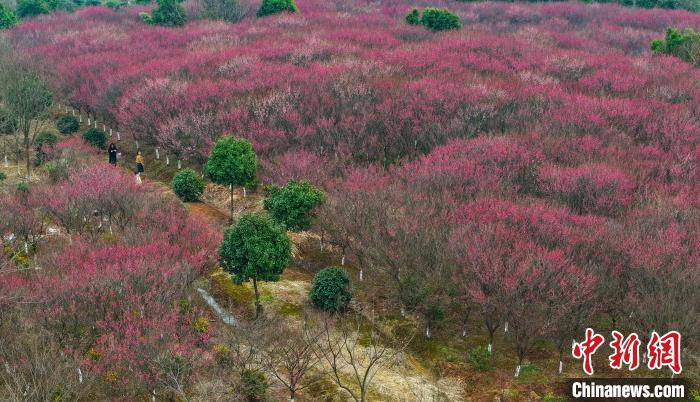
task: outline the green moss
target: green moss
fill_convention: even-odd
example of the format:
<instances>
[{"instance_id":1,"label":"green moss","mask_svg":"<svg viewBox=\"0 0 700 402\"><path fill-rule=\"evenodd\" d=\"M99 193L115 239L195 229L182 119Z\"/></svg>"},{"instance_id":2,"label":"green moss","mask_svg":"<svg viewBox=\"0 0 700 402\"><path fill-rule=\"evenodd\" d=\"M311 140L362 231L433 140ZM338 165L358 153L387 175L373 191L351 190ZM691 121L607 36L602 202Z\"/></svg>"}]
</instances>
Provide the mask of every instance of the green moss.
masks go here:
<instances>
[{"instance_id":1,"label":"green moss","mask_svg":"<svg viewBox=\"0 0 700 402\"><path fill-rule=\"evenodd\" d=\"M279 310L280 314L287 317L301 317L303 314L303 308L300 306L295 305L291 303L284 302L280 307Z\"/></svg>"},{"instance_id":2,"label":"green moss","mask_svg":"<svg viewBox=\"0 0 700 402\"><path fill-rule=\"evenodd\" d=\"M521 367L520 374L516 381L518 383L523 384L542 383L546 383L547 381L546 375L544 375L539 368L531 364L523 364Z\"/></svg>"},{"instance_id":3,"label":"green moss","mask_svg":"<svg viewBox=\"0 0 700 402\"><path fill-rule=\"evenodd\" d=\"M220 269L211 275L211 278L213 287L217 293L231 301L237 305L247 307L252 307L255 299L255 295L253 290L244 285L237 285L233 283L229 275L224 273Z\"/></svg>"}]
</instances>

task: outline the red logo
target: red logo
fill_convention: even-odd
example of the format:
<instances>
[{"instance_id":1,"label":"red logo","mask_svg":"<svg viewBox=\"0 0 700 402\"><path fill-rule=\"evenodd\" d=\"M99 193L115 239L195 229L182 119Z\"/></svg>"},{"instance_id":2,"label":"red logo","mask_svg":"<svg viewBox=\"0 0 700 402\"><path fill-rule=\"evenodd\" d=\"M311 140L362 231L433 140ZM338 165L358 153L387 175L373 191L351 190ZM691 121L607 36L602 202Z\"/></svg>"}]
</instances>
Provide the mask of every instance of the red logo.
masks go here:
<instances>
[{"instance_id":1,"label":"red logo","mask_svg":"<svg viewBox=\"0 0 700 402\"><path fill-rule=\"evenodd\" d=\"M648 364L648 368L652 370L656 369L660 369L665 366L670 368L675 374L679 374L682 370L680 355L680 346L681 336L679 332L675 331L671 331L660 337L656 331L652 332L650 341L647 346L649 359Z\"/></svg>"},{"instance_id":2,"label":"red logo","mask_svg":"<svg viewBox=\"0 0 700 402\"><path fill-rule=\"evenodd\" d=\"M592 365L592 356L605 341L603 336L594 332L592 328L586 328L586 337L584 341L580 343L574 343L572 347L572 354L574 358L579 359L583 358L583 369L586 374L591 375L594 373Z\"/></svg>"},{"instance_id":3,"label":"red logo","mask_svg":"<svg viewBox=\"0 0 700 402\"><path fill-rule=\"evenodd\" d=\"M637 334L632 332L626 339L619 331L612 331L613 341L610 342L610 347L615 351L609 356L610 366L614 369L621 369L623 364L628 365L629 370L633 371L639 367L639 347L641 343Z\"/></svg>"},{"instance_id":4,"label":"red logo","mask_svg":"<svg viewBox=\"0 0 700 402\"><path fill-rule=\"evenodd\" d=\"M681 334L676 331L671 331L661 336L654 330L647 345L648 368L652 370L661 369L667 366L674 374L680 374L682 370L680 355L681 347ZM637 369L640 364L640 356L639 351L641 343L639 336L634 332L627 337L613 329L612 334L613 339L609 344L613 352L609 357L609 363L611 368L619 370L625 365L632 371ZM583 359L583 371L588 375L594 375L592 357L605 342L604 335L596 334L593 329L587 328L585 332L585 340L579 343L573 341L572 348L572 356L577 359Z\"/></svg>"}]
</instances>

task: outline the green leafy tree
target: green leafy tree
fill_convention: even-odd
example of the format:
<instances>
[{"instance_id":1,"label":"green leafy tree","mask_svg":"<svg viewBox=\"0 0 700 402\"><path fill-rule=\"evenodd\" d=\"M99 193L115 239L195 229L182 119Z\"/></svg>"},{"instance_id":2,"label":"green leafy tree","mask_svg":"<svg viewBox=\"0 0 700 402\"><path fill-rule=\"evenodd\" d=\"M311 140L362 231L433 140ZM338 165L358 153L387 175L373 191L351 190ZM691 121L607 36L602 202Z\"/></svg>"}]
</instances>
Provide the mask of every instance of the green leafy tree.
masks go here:
<instances>
[{"instance_id":1,"label":"green leafy tree","mask_svg":"<svg viewBox=\"0 0 700 402\"><path fill-rule=\"evenodd\" d=\"M183 26L187 21L187 16L183 7L175 0L157 0L157 6L153 11L151 15L145 14L150 18L146 18L140 14L145 22L161 26L176 27Z\"/></svg>"},{"instance_id":2,"label":"green leafy tree","mask_svg":"<svg viewBox=\"0 0 700 402\"><path fill-rule=\"evenodd\" d=\"M83 133L83 139L88 143L101 149L105 149L107 140L106 136L104 132L95 128L91 128Z\"/></svg>"},{"instance_id":3,"label":"green leafy tree","mask_svg":"<svg viewBox=\"0 0 700 402\"><path fill-rule=\"evenodd\" d=\"M299 10L293 0L262 0L261 4L257 12L257 17L262 17L279 13L284 12L296 13Z\"/></svg>"},{"instance_id":4,"label":"green leafy tree","mask_svg":"<svg viewBox=\"0 0 700 402\"><path fill-rule=\"evenodd\" d=\"M36 136L40 130L53 102L53 94L46 82L33 72L21 71L15 71L4 77L3 99L10 114L14 116L17 121L17 126L23 137L23 143L25 152L27 173L27 181L30 177L31 169L30 149L34 144Z\"/></svg>"},{"instance_id":5,"label":"green leafy tree","mask_svg":"<svg viewBox=\"0 0 700 402\"><path fill-rule=\"evenodd\" d=\"M325 194L320 190L308 183L300 180L300 182L292 180L285 187L272 187L268 192L268 197L264 202L264 208L269 211L273 219L290 230L297 231L309 229L311 222L314 217L313 213L313 209L322 204L325 199Z\"/></svg>"},{"instance_id":6,"label":"green leafy tree","mask_svg":"<svg viewBox=\"0 0 700 402\"><path fill-rule=\"evenodd\" d=\"M205 188L205 184L202 178L192 169L183 169L176 174L171 182L171 186L175 194L182 200L186 202L191 202L198 201Z\"/></svg>"},{"instance_id":7,"label":"green leafy tree","mask_svg":"<svg viewBox=\"0 0 700 402\"><path fill-rule=\"evenodd\" d=\"M421 18L419 10L415 8L414 8L406 15L405 20L408 24L413 25L419 25L421 22Z\"/></svg>"},{"instance_id":8,"label":"green leafy tree","mask_svg":"<svg viewBox=\"0 0 700 402\"><path fill-rule=\"evenodd\" d=\"M19 18L24 18L37 16L42 14L46 14L50 12L50 7L45 1L41 0L19 0L17 3L16 13Z\"/></svg>"},{"instance_id":9,"label":"green leafy tree","mask_svg":"<svg viewBox=\"0 0 700 402\"><path fill-rule=\"evenodd\" d=\"M421 20L421 24L432 31L440 31L457 29L461 28L460 18L446 9L433 8L429 7L423 10L423 14Z\"/></svg>"},{"instance_id":10,"label":"green leafy tree","mask_svg":"<svg viewBox=\"0 0 700 402\"><path fill-rule=\"evenodd\" d=\"M260 214L248 214L242 216L238 222L224 233L224 238L218 250L221 265L224 270L232 274L235 282L239 283L246 282L252 279L255 295L256 317L259 317L262 312L257 281L277 281L287 265L291 254L291 243L285 231L271 220L268 216Z\"/></svg>"},{"instance_id":11,"label":"green leafy tree","mask_svg":"<svg viewBox=\"0 0 700 402\"><path fill-rule=\"evenodd\" d=\"M651 50L655 53L668 54L679 58L700 68L700 32L696 32L689 28L682 30L675 28L668 28L664 39L658 39L651 42Z\"/></svg>"},{"instance_id":12,"label":"green leafy tree","mask_svg":"<svg viewBox=\"0 0 700 402\"><path fill-rule=\"evenodd\" d=\"M245 195L245 186L253 184L256 178L257 166L257 159L250 142L243 139L237 139L229 136L218 139L212 148L209 158L204 167L204 172L214 183L230 186L230 205L231 219L233 219L233 186L243 186Z\"/></svg>"},{"instance_id":13,"label":"green leafy tree","mask_svg":"<svg viewBox=\"0 0 700 402\"><path fill-rule=\"evenodd\" d=\"M336 267L331 267L320 270L314 277L309 295L310 299L315 306L323 310L336 312L345 309L351 300L352 294L350 283L346 273L343 269Z\"/></svg>"},{"instance_id":14,"label":"green leafy tree","mask_svg":"<svg viewBox=\"0 0 700 402\"><path fill-rule=\"evenodd\" d=\"M3 4L0 4L0 29L7 29L13 27L17 22L17 18L15 12L7 6Z\"/></svg>"},{"instance_id":15,"label":"green leafy tree","mask_svg":"<svg viewBox=\"0 0 700 402\"><path fill-rule=\"evenodd\" d=\"M45 145L52 146L56 144L58 140L58 136L54 133L49 131L45 131L38 134L35 140L35 144L37 148Z\"/></svg>"},{"instance_id":16,"label":"green leafy tree","mask_svg":"<svg viewBox=\"0 0 700 402\"><path fill-rule=\"evenodd\" d=\"M74 116L68 115L62 115L56 122L56 126L58 130L61 134L71 134L76 132L79 130L80 126L79 120Z\"/></svg>"}]
</instances>

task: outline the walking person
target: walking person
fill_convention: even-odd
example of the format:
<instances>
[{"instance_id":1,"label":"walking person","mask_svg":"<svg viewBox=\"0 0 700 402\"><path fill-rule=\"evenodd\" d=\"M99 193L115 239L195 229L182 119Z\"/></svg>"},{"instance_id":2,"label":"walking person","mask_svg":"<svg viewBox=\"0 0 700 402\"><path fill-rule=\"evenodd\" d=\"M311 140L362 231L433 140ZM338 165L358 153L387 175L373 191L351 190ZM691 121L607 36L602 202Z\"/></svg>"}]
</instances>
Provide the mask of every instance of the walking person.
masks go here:
<instances>
[{"instance_id":1,"label":"walking person","mask_svg":"<svg viewBox=\"0 0 700 402\"><path fill-rule=\"evenodd\" d=\"M142 183L141 175L144 171L144 160L142 156L140 151L137 151L136 160L135 158L136 166L136 180L138 184Z\"/></svg>"},{"instance_id":2,"label":"walking person","mask_svg":"<svg viewBox=\"0 0 700 402\"><path fill-rule=\"evenodd\" d=\"M116 147L114 143L110 143L108 150L109 158L109 163L115 166L116 166L117 162L117 156L118 152Z\"/></svg>"}]
</instances>

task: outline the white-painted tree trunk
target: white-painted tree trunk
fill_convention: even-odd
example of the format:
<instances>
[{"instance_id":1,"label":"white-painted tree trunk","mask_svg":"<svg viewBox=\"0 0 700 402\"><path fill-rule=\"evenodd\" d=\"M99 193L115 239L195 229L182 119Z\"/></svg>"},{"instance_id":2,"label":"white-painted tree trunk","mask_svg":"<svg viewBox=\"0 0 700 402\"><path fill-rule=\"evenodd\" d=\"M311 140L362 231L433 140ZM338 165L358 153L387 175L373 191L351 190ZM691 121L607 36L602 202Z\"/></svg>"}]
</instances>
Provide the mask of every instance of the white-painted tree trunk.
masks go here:
<instances>
[{"instance_id":1,"label":"white-painted tree trunk","mask_svg":"<svg viewBox=\"0 0 700 402\"><path fill-rule=\"evenodd\" d=\"M170 156L166 155L166 166L169 166L170 162L169 157Z\"/></svg>"},{"instance_id":2,"label":"white-painted tree trunk","mask_svg":"<svg viewBox=\"0 0 700 402\"><path fill-rule=\"evenodd\" d=\"M362 281L363 281L363 270L361 269L359 273L359 280Z\"/></svg>"},{"instance_id":3,"label":"white-painted tree trunk","mask_svg":"<svg viewBox=\"0 0 700 402\"><path fill-rule=\"evenodd\" d=\"M155 402L156 400L156 395L155 390L152 390L152 396L151 398L152 402Z\"/></svg>"},{"instance_id":4,"label":"white-painted tree trunk","mask_svg":"<svg viewBox=\"0 0 700 402\"><path fill-rule=\"evenodd\" d=\"M91 124L91 119L88 115L87 124L89 127Z\"/></svg>"},{"instance_id":5,"label":"white-painted tree trunk","mask_svg":"<svg viewBox=\"0 0 700 402\"><path fill-rule=\"evenodd\" d=\"M4 167L7 168L9 167L8 158L8 157L6 154L4 157Z\"/></svg>"},{"instance_id":6,"label":"white-painted tree trunk","mask_svg":"<svg viewBox=\"0 0 700 402\"><path fill-rule=\"evenodd\" d=\"M520 373L521 366L519 365L517 365L515 373L515 378L518 378Z\"/></svg>"},{"instance_id":7,"label":"white-painted tree trunk","mask_svg":"<svg viewBox=\"0 0 700 402\"><path fill-rule=\"evenodd\" d=\"M492 345L493 344L489 343L487 349L489 353L492 353Z\"/></svg>"},{"instance_id":8,"label":"white-painted tree trunk","mask_svg":"<svg viewBox=\"0 0 700 402\"><path fill-rule=\"evenodd\" d=\"M109 134L111 138L113 135L113 131L111 127L109 131L110 134Z\"/></svg>"},{"instance_id":9,"label":"white-painted tree trunk","mask_svg":"<svg viewBox=\"0 0 700 402\"><path fill-rule=\"evenodd\" d=\"M107 125L103 124L103 132L104 132L108 131L106 130L106 126Z\"/></svg>"},{"instance_id":10,"label":"white-painted tree trunk","mask_svg":"<svg viewBox=\"0 0 700 402\"><path fill-rule=\"evenodd\" d=\"M341 266L344 266L345 264L345 255L342 255L341 260Z\"/></svg>"},{"instance_id":11,"label":"white-painted tree trunk","mask_svg":"<svg viewBox=\"0 0 700 402\"><path fill-rule=\"evenodd\" d=\"M431 338L430 326L429 323L426 327L426 336L427 338Z\"/></svg>"},{"instance_id":12,"label":"white-painted tree trunk","mask_svg":"<svg viewBox=\"0 0 700 402\"><path fill-rule=\"evenodd\" d=\"M79 123L82 124L83 122L83 120L82 115L79 115Z\"/></svg>"},{"instance_id":13,"label":"white-painted tree trunk","mask_svg":"<svg viewBox=\"0 0 700 402\"><path fill-rule=\"evenodd\" d=\"M462 337L466 337L467 333L467 330L465 329L463 329L462 333Z\"/></svg>"},{"instance_id":14,"label":"white-painted tree trunk","mask_svg":"<svg viewBox=\"0 0 700 402\"><path fill-rule=\"evenodd\" d=\"M28 248L28 244L25 240L24 245L25 254L29 255L28 254L29 252Z\"/></svg>"},{"instance_id":15,"label":"white-painted tree trunk","mask_svg":"<svg viewBox=\"0 0 700 402\"><path fill-rule=\"evenodd\" d=\"M139 149L139 142L137 141L135 141L136 148Z\"/></svg>"},{"instance_id":16,"label":"white-painted tree trunk","mask_svg":"<svg viewBox=\"0 0 700 402\"><path fill-rule=\"evenodd\" d=\"M82 383L83 381L83 377L82 372L80 367L78 367L77 370L79 383Z\"/></svg>"},{"instance_id":17,"label":"white-painted tree trunk","mask_svg":"<svg viewBox=\"0 0 700 402\"><path fill-rule=\"evenodd\" d=\"M563 363L560 359L559 364L558 374L560 374L561 375L563 371Z\"/></svg>"},{"instance_id":18,"label":"white-painted tree trunk","mask_svg":"<svg viewBox=\"0 0 700 402\"><path fill-rule=\"evenodd\" d=\"M121 132L117 131L117 140L120 141L121 139L120 133Z\"/></svg>"},{"instance_id":19,"label":"white-painted tree trunk","mask_svg":"<svg viewBox=\"0 0 700 402\"><path fill-rule=\"evenodd\" d=\"M75 110L70 110L72 111L72 115L75 116Z\"/></svg>"},{"instance_id":20,"label":"white-painted tree trunk","mask_svg":"<svg viewBox=\"0 0 700 402\"><path fill-rule=\"evenodd\" d=\"M181 162L178 158L177 165L177 169L180 170L181 168Z\"/></svg>"},{"instance_id":21,"label":"white-painted tree trunk","mask_svg":"<svg viewBox=\"0 0 700 402\"><path fill-rule=\"evenodd\" d=\"M159 150L157 147L155 151L156 155L156 159L158 159L159 161L160 157Z\"/></svg>"},{"instance_id":22,"label":"white-painted tree trunk","mask_svg":"<svg viewBox=\"0 0 700 402\"><path fill-rule=\"evenodd\" d=\"M97 120L95 120L94 123L94 128L97 129Z\"/></svg>"},{"instance_id":23,"label":"white-painted tree trunk","mask_svg":"<svg viewBox=\"0 0 700 402\"><path fill-rule=\"evenodd\" d=\"M505 322L504 329L504 333L507 333L508 331L508 322Z\"/></svg>"}]
</instances>

